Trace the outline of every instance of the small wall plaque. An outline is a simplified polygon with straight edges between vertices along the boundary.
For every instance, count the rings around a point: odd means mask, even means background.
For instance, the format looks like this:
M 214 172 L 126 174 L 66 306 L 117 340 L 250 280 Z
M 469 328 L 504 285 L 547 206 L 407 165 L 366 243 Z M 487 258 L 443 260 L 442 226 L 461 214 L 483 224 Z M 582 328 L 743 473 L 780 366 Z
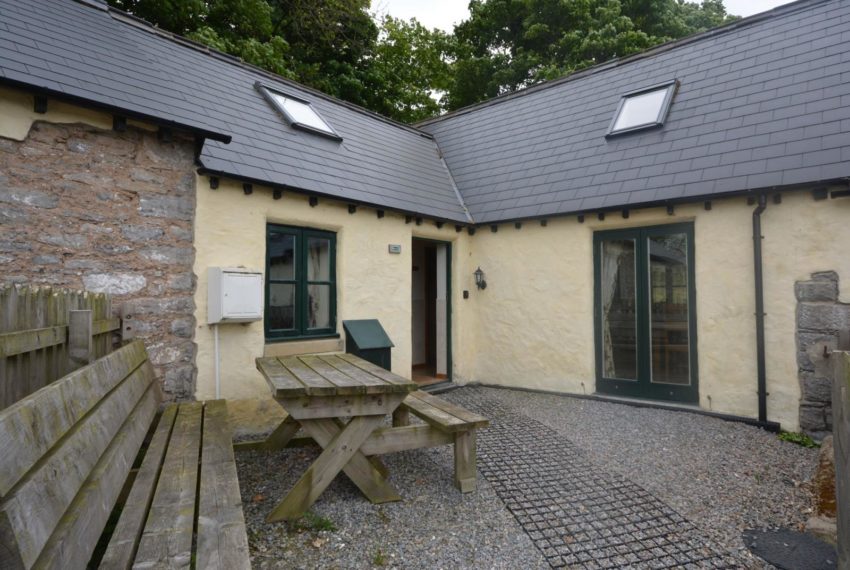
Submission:
M 399 244 L 389 244 L 388 249 L 389 253 L 392 254 L 400 254 L 401 252 L 401 245 Z

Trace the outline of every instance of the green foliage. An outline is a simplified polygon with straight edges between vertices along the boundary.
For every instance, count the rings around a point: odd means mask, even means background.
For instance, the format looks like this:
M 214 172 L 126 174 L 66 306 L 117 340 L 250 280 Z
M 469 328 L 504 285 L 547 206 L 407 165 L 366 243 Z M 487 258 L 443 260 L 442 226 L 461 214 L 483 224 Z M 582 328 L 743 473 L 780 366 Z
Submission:
M 451 68 L 447 60 L 452 50 L 452 41 L 449 35 L 439 30 L 426 28 L 414 19 L 407 21 L 385 16 L 381 21 L 380 32 L 367 73 L 369 89 L 368 107 L 377 112 L 404 122 L 414 122 L 437 115 L 443 109 L 436 97 L 447 90 L 451 82 Z
M 382 549 L 378 548 L 373 558 L 373 565 L 382 567 L 386 565 L 387 561 L 386 556 L 383 552 Z
M 314 88 L 401 121 L 413 122 L 549 79 L 556 78 L 615 57 L 623 57 L 668 40 L 699 32 L 735 19 L 727 14 L 722 0 L 703 0 L 700 4 L 683 0 L 470 0 L 470 17 L 456 26 L 453 34 L 427 28 L 414 19 L 407 21 L 386 16 L 376 23 L 369 11 L 371 0 L 109 0 L 112 4 L 162 27 Z
M 472 0 L 470 4 L 471 17 L 457 26 L 454 31 L 458 42 L 453 80 L 446 103 L 448 108 L 454 109 L 546 80 L 562 76 L 591 65 L 638 52 L 663 42 L 695 33 L 721 24 L 729 20 L 721 0 L 704 0 L 702 4 L 676 0 Z
M 781 431 L 778 436 L 780 440 L 796 444 L 808 448 L 819 448 L 820 444 L 816 442 L 810 437 L 803 433 Z
M 325 517 L 316 514 L 309 510 L 304 516 L 288 524 L 291 531 L 300 533 L 307 531 L 318 532 L 323 531 L 334 532 L 338 529 L 331 520 Z

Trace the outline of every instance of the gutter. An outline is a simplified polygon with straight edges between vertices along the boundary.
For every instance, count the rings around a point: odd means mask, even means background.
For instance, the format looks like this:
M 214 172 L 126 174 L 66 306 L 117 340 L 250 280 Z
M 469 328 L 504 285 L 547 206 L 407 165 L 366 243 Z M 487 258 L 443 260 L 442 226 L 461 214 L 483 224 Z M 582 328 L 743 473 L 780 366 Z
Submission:
M 764 306 L 762 246 L 763 237 L 761 233 L 761 216 L 767 206 L 767 195 L 761 194 L 758 198 L 758 205 L 752 215 L 754 266 L 755 303 L 757 367 L 758 416 L 761 423 L 767 423 L 766 361 L 765 355 Z

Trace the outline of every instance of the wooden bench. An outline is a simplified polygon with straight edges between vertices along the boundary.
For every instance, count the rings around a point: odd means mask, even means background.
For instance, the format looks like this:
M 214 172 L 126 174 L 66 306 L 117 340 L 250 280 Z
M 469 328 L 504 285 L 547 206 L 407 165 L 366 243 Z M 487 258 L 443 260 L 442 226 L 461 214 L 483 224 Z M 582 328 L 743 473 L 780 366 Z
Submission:
M 454 444 L 454 482 L 458 489 L 464 493 L 474 491 L 476 484 L 476 463 L 477 459 L 476 440 L 476 429 L 489 426 L 489 419 L 419 389 L 409 394 L 393 415 L 393 428 L 398 434 L 398 428 L 406 426 L 413 428 L 421 428 L 425 426 L 410 426 L 410 417 L 411 413 L 423 420 L 430 429 L 428 435 L 419 438 L 426 440 L 430 443 L 419 447 L 429 447 L 433 445 Z
M 62 378 L 0 412 L 0 568 L 86 568 L 114 508 L 133 482 L 101 562 L 101 568 L 185 567 L 235 569 L 250 568 L 247 541 L 225 403 L 221 401 L 167 405 L 154 428 L 161 397 L 144 345 L 138 340 Z M 153 433 L 138 471 L 132 467 L 149 432 Z

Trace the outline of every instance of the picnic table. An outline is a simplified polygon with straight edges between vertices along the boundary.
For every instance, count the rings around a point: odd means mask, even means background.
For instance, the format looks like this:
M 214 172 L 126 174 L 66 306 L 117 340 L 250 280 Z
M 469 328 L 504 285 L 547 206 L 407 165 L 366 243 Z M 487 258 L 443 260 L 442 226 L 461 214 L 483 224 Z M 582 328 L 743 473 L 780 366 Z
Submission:
M 387 480 L 388 471 L 376 455 L 367 456 L 361 448 L 385 420 L 386 416 L 393 413 L 410 393 L 418 388 L 415 383 L 350 354 L 312 355 L 282 358 L 257 358 L 257 367 L 269 384 L 273 396 L 289 415 L 269 437 L 267 449 L 284 446 L 301 427 L 323 450 L 294 486 L 266 518 L 268 522 L 297 519 L 305 513 L 340 471 L 344 472 L 369 500 L 376 504 L 402 499 L 397 491 Z

